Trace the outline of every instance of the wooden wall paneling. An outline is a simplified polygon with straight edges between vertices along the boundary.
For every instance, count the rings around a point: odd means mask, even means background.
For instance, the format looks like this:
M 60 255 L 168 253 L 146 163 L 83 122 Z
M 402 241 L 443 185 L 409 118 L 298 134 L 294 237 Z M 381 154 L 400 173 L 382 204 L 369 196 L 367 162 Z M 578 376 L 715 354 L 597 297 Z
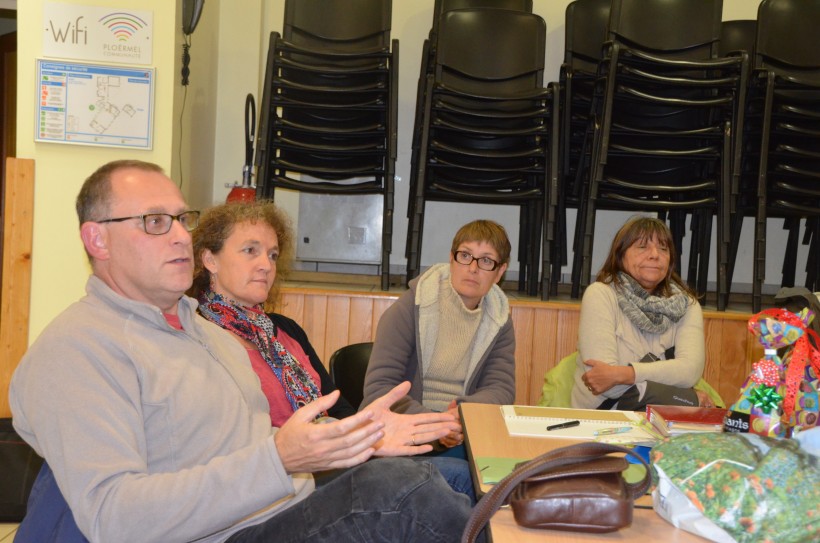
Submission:
M 373 317 L 375 300 L 368 297 L 355 297 L 351 299 L 350 314 L 349 332 L 347 340 L 347 344 L 352 344 L 371 341 L 374 334 L 374 324 Z
M 326 352 L 326 322 L 328 317 L 327 306 L 328 295 L 305 295 L 304 302 L 304 320 L 300 322 L 318 355 L 325 364 L 331 353 Z
M 705 365 L 703 377 L 714 389 L 718 391 L 725 402 L 730 401 L 721 392 L 721 373 L 720 375 L 723 341 L 723 321 L 719 319 L 708 318 L 704 318 L 705 350 Z
M 28 347 L 28 336 L 30 309 L 34 189 L 34 160 L 7 158 L 6 165 L 2 261 L 2 286 L 0 292 L 0 417 L 10 417 L 11 413 L 8 398 L 8 389 L 13 372 Z
M 720 369 L 720 385 L 719 392 L 728 405 L 737 400 L 741 386 L 751 370 L 751 364 L 755 361 L 748 359 L 755 354 L 754 339 L 747 331 L 747 324 L 745 320 L 726 320 L 722 322 L 723 329 L 721 351 L 719 355 Z
M 533 327 L 534 311 L 530 308 L 515 308 L 511 310 L 516 343 L 515 350 L 515 378 L 516 382 L 515 403 L 527 403 L 529 399 L 529 384 L 532 379 L 532 368 L 530 362 L 532 358 L 532 340 L 534 333 Z
M 543 385 L 543 375 L 557 363 L 557 355 L 556 350 L 559 324 L 558 320 L 559 310 L 534 310 L 535 315 L 534 322 L 534 330 L 530 360 L 532 368 L 532 377 L 528 385 L 528 399 L 527 404 L 536 404 L 540 398 Z
M 326 365 L 329 363 L 329 359 L 336 350 L 350 343 L 349 339 L 351 323 L 351 297 L 344 295 L 332 296 L 328 297 L 325 341 L 325 353 L 322 359 Z
M 299 293 L 283 292 L 280 297 L 280 301 L 275 308 L 276 312 L 289 317 L 304 327 L 305 318 L 304 309 L 305 294 Z
M 579 307 L 569 307 L 568 309 L 559 309 L 558 322 L 558 332 L 556 336 L 556 357 L 553 363 L 553 366 L 562 359 L 577 350 L 577 342 L 580 314 Z

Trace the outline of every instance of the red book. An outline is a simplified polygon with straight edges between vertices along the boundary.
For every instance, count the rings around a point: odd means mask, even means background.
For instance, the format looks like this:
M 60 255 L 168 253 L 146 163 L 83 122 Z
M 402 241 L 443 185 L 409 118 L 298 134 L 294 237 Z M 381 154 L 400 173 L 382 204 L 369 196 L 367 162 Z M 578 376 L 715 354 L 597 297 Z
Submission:
M 726 408 L 691 407 L 686 406 L 657 405 L 652 404 L 647 406 L 646 413 L 649 422 L 661 433 L 666 436 L 689 432 L 722 432 L 724 419 L 727 412 Z

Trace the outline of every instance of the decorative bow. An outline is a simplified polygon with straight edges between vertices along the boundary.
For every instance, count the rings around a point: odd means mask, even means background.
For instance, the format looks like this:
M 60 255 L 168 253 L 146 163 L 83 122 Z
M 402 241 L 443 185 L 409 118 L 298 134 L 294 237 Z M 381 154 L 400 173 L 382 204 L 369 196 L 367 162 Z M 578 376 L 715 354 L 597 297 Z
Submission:
M 776 408 L 783 397 L 777 393 L 775 387 L 769 386 L 761 385 L 750 390 L 750 401 L 768 415 L 772 410 Z

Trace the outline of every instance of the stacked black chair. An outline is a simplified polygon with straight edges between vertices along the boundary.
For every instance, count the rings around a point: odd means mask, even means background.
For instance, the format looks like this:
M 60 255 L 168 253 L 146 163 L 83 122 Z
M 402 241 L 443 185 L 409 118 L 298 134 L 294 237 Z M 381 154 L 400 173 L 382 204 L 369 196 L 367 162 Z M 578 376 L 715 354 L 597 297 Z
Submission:
M 591 144 L 590 174 L 584 182 L 576 232 L 572 293 L 575 298 L 590 281 L 596 210 L 605 209 L 657 212 L 669 221 L 679 252 L 685 232 L 686 217 L 690 217 L 692 237 L 687 281 L 701 292 L 706 291 L 712 220 L 717 217 L 717 307 L 724 310 L 728 288 L 726 283 L 732 167 L 739 156 L 737 139 L 730 136 L 740 122 L 748 70 L 748 56 L 718 57 L 721 22 L 722 0 L 611 0 L 609 38 L 600 66 L 593 99 L 594 133 Z
M 562 266 L 567 263 L 567 223 L 566 212 L 568 208 L 578 208 L 582 184 L 581 180 L 588 176 L 590 159 L 589 152 L 593 128 L 590 115 L 594 85 L 597 78 L 597 70 L 602 57 L 602 49 L 607 36 L 611 0 L 575 0 L 568 5 L 565 12 L 565 39 L 564 60 L 561 67 L 559 83 L 560 93 L 559 186 L 557 193 L 555 234 L 556 240 L 553 245 L 551 284 L 551 294 L 556 294 Z
M 389 289 L 389 256 L 391 251 L 397 126 L 398 42 L 390 38 L 392 4 L 390 0 L 286 0 L 283 34 L 271 33 L 268 53 L 257 149 L 257 197 L 273 198 L 277 187 L 309 193 L 341 195 L 383 194 L 381 285 L 383 290 Z
M 803 243 L 809 245 L 805 287 L 820 291 L 820 263 L 818 241 L 820 233 L 820 50 L 816 45 L 816 34 L 820 24 L 820 0 L 764 0 L 759 4 L 755 50 L 755 68 L 752 74 L 747 128 L 750 151 L 745 155 L 747 164 L 757 161 L 757 168 L 750 168 L 757 176 L 757 211 L 755 223 L 753 302 L 756 310 L 760 308 L 762 287 L 765 277 L 766 225 L 767 217 L 783 217 L 789 234 L 783 262 L 782 286 L 794 286 L 801 218 L 806 220 L 806 231 Z
M 421 141 L 423 116 L 427 83 L 427 77 L 434 74 L 435 54 L 439 29 L 439 21 L 442 14 L 452 10 L 472 8 L 497 9 L 503 9 L 532 12 L 532 0 L 436 0 L 434 5 L 432 22 L 428 37 L 423 43 L 418 82 L 411 148 L 410 195 L 415 194 L 418 177 L 418 164 Z M 414 214 L 414 199 L 410 198 L 408 205 L 407 216 L 410 220 Z M 409 258 L 410 243 L 407 243 L 405 257 Z
M 757 167 L 759 154 L 755 147 L 759 147 L 759 114 L 756 130 L 749 126 L 749 121 L 755 124 L 754 118 L 744 121 L 744 129 L 742 133 L 733 130 L 733 137 L 744 137 L 741 149 L 742 162 L 740 170 L 733 173 L 733 187 L 737 186 L 737 193 L 733 195 L 733 206 L 730 222 L 729 252 L 727 272 L 727 298 L 732 289 L 734 273 L 740 242 L 743 222 L 745 217 L 755 217 L 757 213 Z M 757 22 L 754 18 L 745 20 L 730 20 L 721 22 L 721 34 L 718 54 L 723 57 L 747 54 L 750 60 L 754 58 L 754 49 Z M 748 141 L 752 131 L 756 134 L 753 142 Z M 747 96 L 747 114 L 750 104 Z M 748 115 L 744 114 L 744 120 Z
M 551 230 L 543 235 L 544 226 L 554 215 L 554 205 L 549 202 L 549 180 L 557 187 L 557 169 L 550 157 L 557 121 L 551 110 L 553 91 L 542 84 L 547 26 L 539 16 L 521 11 L 476 8 L 445 11 L 439 21 L 432 72 L 427 75 L 421 114 L 417 128 L 420 132 L 419 147 L 411 188 L 409 211 L 407 280 L 419 274 L 426 201 L 515 205 L 521 208 L 519 256 L 521 276 L 528 294 L 536 295 L 539 287 L 539 254 L 548 261 Z M 546 269 L 541 281 L 548 285 L 549 275 Z M 549 289 L 542 286 L 542 295 L 546 296 Z

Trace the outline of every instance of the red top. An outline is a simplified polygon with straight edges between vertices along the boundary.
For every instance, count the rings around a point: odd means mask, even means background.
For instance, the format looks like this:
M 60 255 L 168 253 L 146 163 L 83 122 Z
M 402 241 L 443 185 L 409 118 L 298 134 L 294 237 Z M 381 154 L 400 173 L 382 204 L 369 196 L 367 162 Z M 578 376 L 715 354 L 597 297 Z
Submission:
M 293 415 L 293 410 L 285 394 L 283 387 L 269 366 L 258 351 L 254 349 L 247 349 L 252 367 L 259 378 L 263 392 L 269 403 L 272 426 L 280 427 Z M 320 389 L 320 377 L 310 363 L 308 357 L 298 342 L 281 330 L 277 330 L 277 339 L 308 373 L 318 389 Z

